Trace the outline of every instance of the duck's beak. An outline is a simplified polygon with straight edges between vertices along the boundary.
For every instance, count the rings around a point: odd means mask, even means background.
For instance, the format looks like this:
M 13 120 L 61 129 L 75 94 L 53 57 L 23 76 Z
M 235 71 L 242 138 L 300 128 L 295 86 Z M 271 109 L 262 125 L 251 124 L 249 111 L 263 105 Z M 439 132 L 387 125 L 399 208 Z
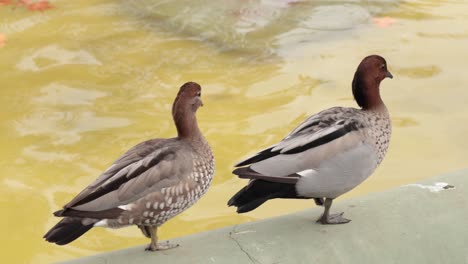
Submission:
M 387 77 L 391 79 L 393 78 L 393 75 L 388 71 L 387 70 L 386 77 Z

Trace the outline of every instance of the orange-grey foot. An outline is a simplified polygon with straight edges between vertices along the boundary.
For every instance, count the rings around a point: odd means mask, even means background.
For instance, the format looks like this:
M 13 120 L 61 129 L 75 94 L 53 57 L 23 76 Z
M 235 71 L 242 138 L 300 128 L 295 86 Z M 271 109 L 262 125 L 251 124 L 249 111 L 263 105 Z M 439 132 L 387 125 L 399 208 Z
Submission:
M 162 242 L 158 243 L 157 228 L 158 227 L 146 227 L 144 231 L 148 231 L 149 234 L 151 239 L 151 243 L 144 249 L 147 251 L 159 251 L 171 249 L 179 246 L 179 244 L 172 244 L 168 242 L 170 241 Z M 145 232 L 144 233 L 146 236 Z
M 340 213 L 330 214 L 329 211 L 331 207 L 333 199 L 326 198 L 324 204 L 324 208 L 325 206 L 324 212 L 322 215 L 316 222 L 323 224 L 343 224 L 348 223 L 352 220 L 342 217 L 344 213 L 342 212 Z
M 345 213 L 342 212 L 341 213 L 329 214 L 328 216 L 322 215 L 316 222 L 323 224 L 345 224 L 351 222 L 349 221 L 352 221 L 341 216 Z

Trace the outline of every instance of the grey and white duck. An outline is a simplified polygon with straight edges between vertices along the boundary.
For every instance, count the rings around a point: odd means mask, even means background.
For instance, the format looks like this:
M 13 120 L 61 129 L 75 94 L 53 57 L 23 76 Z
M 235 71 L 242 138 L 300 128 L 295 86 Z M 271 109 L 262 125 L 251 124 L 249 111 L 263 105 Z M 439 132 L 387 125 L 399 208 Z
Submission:
M 244 213 L 253 210 L 268 200 L 278 198 L 305 199 L 314 199 L 317 205 L 324 205 L 324 212 L 317 222 L 324 224 L 340 224 L 347 223 L 351 220 L 342 217 L 343 213 L 333 214 L 329 212 L 333 199 L 353 189 L 369 177 L 383 160 L 388 148 L 391 134 L 391 123 L 388 111 L 381 98 L 380 91 L 380 82 L 386 78 L 393 78 L 392 74 L 388 71 L 385 59 L 377 54 L 363 58 L 356 71 L 352 83 L 352 91 L 357 104 L 362 108 L 337 107 L 329 108 L 311 116 L 279 142 L 236 164 L 233 173 L 242 178 L 251 179 L 248 184 L 235 194 L 228 202 L 228 206 L 237 206 L 237 213 Z
M 176 138 L 162 139 L 153 139 L 140 143 L 129 150 L 118 159 L 100 176 L 60 210 L 54 213 L 54 216 L 65 217 L 43 236 L 48 241 L 62 246 L 75 240 L 93 227 L 104 227 L 117 228 L 132 225 L 137 225 L 146 237 L 151 238 L 151 242 L 146 249 L 151 251 L 168 249 L 177 246 L 169 243 L 158 243 L 157 229 L 168 220 L 192 206 L 207 190 L 211 183 L 214 172 L 214 158 L 209 145 L 203 136 L 198 126 L 196 116 L 197 109 L 202 106 L 201 93 L 201 88 L 197 83 L 188 82 L 181 87 L 173 104 L 172 114 L 178 134 Z

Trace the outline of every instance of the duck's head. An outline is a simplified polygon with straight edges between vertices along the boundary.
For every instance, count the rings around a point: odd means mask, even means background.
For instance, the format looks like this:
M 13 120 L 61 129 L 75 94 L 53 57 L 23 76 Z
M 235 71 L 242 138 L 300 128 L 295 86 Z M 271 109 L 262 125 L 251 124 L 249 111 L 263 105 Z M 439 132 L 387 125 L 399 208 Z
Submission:
M 187 82 L 181 86 L 178 93 L 173 105 L 172 111 L 173 115 L 174 113 L 181 110 L 185 111 L 190 110 L 195 113 L 200 106 L 203 106 L 203 103 L 201 99 L 201 89 L 200 85 L 194 82 Z
M 359 106 L 365 109 L 379 108 L 383 103 L 380 97 L 380 82 L 386 78 L 393 78 L 393 75 L 388 70 L 386 60 L 382 57 L 378 55 L 371 55 L 364 58 L 359 65 L 354 76 L 352 87 L 354 97 Z

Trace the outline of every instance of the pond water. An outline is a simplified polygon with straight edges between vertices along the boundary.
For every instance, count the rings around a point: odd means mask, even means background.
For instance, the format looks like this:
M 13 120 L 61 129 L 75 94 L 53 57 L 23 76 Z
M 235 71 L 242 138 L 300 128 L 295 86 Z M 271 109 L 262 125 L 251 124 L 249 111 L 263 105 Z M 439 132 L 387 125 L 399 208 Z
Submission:
M 332 106 L 354 106 L 350 86 L 355 69 L 362 58 L 370 54 L 380 54 L 386 58 L 394 79 L 384 81 L 381 86 L 383 98 L 391 114 L 394 128 L 388 156 L 378 170 L 364 183 L 340 199 L 384 190 L 468 166 L 468 132 L 468 66 L 468 3 L 464 1 L 409 0 L 405 1 L 299 1 L 287 0 L 227 1 L 86 0 L 66 1 L 51 1 L 54 8 L 41 12 L 0 4 L 0 134 L 1 146 L 0 203 L 4 216 L 0 221 L 2 256 L 3 263 L 49 263 L 147 243 L 136 227 L 117 230 L 95 229 L 69 245 L 62 247 L 44 242 L 41 236 L 58 220 L 51 215 L 94 179 L 115 159 L 134 144 L 150 138 L 174 136 L 175 132 L 170 115 L 171 104 L 180 85 L 187 81 L 198 81 L 202 86 L 205 106 L 198 113 L 200 126 L 213 148 L 217 162 L 214 184 L 204 198 L 192 208 L 160 228 L 160 238 L 165 239 L 296 211 L 314 206 L 312 201 L 271 201 L 253 212 L 239 216 L 225 202 L 246 183 L 230 173 L 235 162 L 261 148 L 275 143 L 307 116 Z M 311 215 L 311 225 L 318 215 Z

